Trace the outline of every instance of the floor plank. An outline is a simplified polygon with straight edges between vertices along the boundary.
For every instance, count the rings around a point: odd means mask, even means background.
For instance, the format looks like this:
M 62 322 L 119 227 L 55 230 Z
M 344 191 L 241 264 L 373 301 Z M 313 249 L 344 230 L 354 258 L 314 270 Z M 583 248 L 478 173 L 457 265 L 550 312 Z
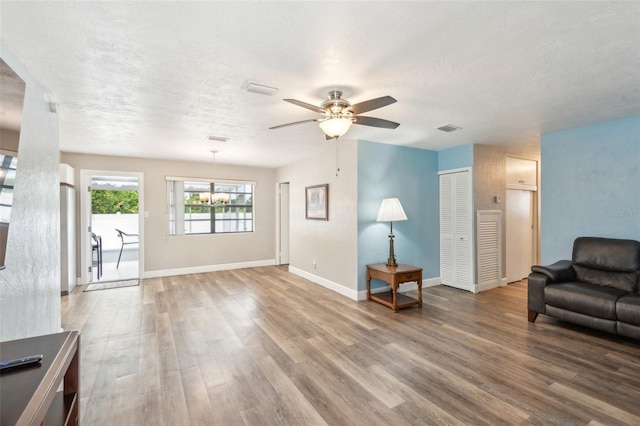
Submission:
M 526 281 L 476 294 L 442 286 L 425 288 L 423 308 L 411 307 L 396 313 L 376 302 L 356 302 L 292 274 L 282 267 L 262 267 L 145 280 L 140 286 L 82 293 L 82 286 L 62 300 L 63 328 L 82 330 L 81 416 L 83 424 L 224 425 L 374 425 L 378 424 L 415 425 L 436 424 L 609 425 L 640 424 L 640 342 L 575 326 L 541 315 L 533 325 L 526 320 Z

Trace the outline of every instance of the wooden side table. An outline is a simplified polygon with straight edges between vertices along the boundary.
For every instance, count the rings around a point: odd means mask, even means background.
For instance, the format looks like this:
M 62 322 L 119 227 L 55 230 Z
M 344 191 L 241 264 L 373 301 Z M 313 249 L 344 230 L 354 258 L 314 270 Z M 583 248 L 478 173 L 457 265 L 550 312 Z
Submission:
M 368 300 L 374 300 L 391 308 L 395 313 L 400 308 L 415 305 L 422 307 L 422 268 L 404 264 L 399 264 L 396 266 L 388 266 L 384 263 L 373 264 L 367 265 L 367 296 Z M 407 282 L 416 282 L 418 287 L 418 298 L 414 299 L 398 292 L 399 285 Z M 388 283 L 391 288 L 391 292 L 371 294 L 371 278 L 379 279 Z

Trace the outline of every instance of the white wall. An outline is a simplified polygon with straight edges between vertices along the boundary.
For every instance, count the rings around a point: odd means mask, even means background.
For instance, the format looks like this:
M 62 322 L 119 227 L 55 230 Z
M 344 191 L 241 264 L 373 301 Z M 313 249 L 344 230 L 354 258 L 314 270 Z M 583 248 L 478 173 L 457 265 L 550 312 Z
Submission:
M 81 169 L 92 170 L 139 172 L 144 174 L 144 207 L 149 216 L 144 219 L 144 252 L 145 278 L 209 271 L 231 267 L 275 264 L 275 169 L 223 165 L 218 162 L 214 165 L 210 162 L 191 162 L 62 153 L 61 160 L 75 168 L 78 183 Z M 168 228 L 166 176 L 214 178 L 256 181 L 254 202 L 255 222 L 255 232 L 238 234 L 217 234 L 178 236 L 168 236 Z
M 327 148 L 323 153 L 282 167 L 277 170 L 276 182 L 290 182 L 290 271 L 316 282 L 353 299 L 357 299 L 357 228 L 358 224 L 357 209 L 357 142 L 350 140 L 340 141 L 340 174 L 336 177 L 336 162 L 335 141 L 324 142 Z M 329 221 L 309 220 L 305 219 L 305 187 L 329 183 Z M 314 259 L 316 263 L 315 269 L 313 263 Z
M 50 112 L 47 95 L 43 87 L 36 81 L 2 41 L 0 41 L 0 54 L 4 60 L 26 83 L 26 90 L 20 137 L 17 173 L 7 248 L 6 269 L 0 272 L 0 341 L 4 341 L 56 332 L 60 331 L 61 323 L 60 290 L 60 276 L 59 157 L 58 116 Z

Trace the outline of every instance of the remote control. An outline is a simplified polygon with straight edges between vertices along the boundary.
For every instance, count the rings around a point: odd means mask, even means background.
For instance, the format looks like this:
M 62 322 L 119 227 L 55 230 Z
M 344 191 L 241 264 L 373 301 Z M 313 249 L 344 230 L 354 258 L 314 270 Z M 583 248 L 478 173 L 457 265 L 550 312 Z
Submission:
M 8 361 L 0 362 L 0 370 L 10 369 L 11 368 L 28 365 L 38 363 L 43 359 L 43 354 L 29 356 L 22 358 L 16 359 Z

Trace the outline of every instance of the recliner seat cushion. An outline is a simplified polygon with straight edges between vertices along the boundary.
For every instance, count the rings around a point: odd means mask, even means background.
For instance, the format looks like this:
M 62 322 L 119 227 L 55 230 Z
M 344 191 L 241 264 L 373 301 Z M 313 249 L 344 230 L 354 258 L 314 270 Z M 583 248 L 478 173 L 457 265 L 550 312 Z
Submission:
M 617 333 L 624 336 L 629 337 L 640 340 L 640 326 L 633 325 L 622 322 L 617 322 Z
M 640 326 L 640 295 L 636 294 L 632 294 L 621 297 L 618 301 L 616 305 L 616 313 L 618 321 L 639 326 Z
M 616 320 L 616 304 L 617 300 L 628 293 L 625 291 L 610 287 L 578 282 L 569 282 L 571 283 L 552 284 L 545 287 L 545 303 L 552 306 L 594 317 L 611 320 Z

